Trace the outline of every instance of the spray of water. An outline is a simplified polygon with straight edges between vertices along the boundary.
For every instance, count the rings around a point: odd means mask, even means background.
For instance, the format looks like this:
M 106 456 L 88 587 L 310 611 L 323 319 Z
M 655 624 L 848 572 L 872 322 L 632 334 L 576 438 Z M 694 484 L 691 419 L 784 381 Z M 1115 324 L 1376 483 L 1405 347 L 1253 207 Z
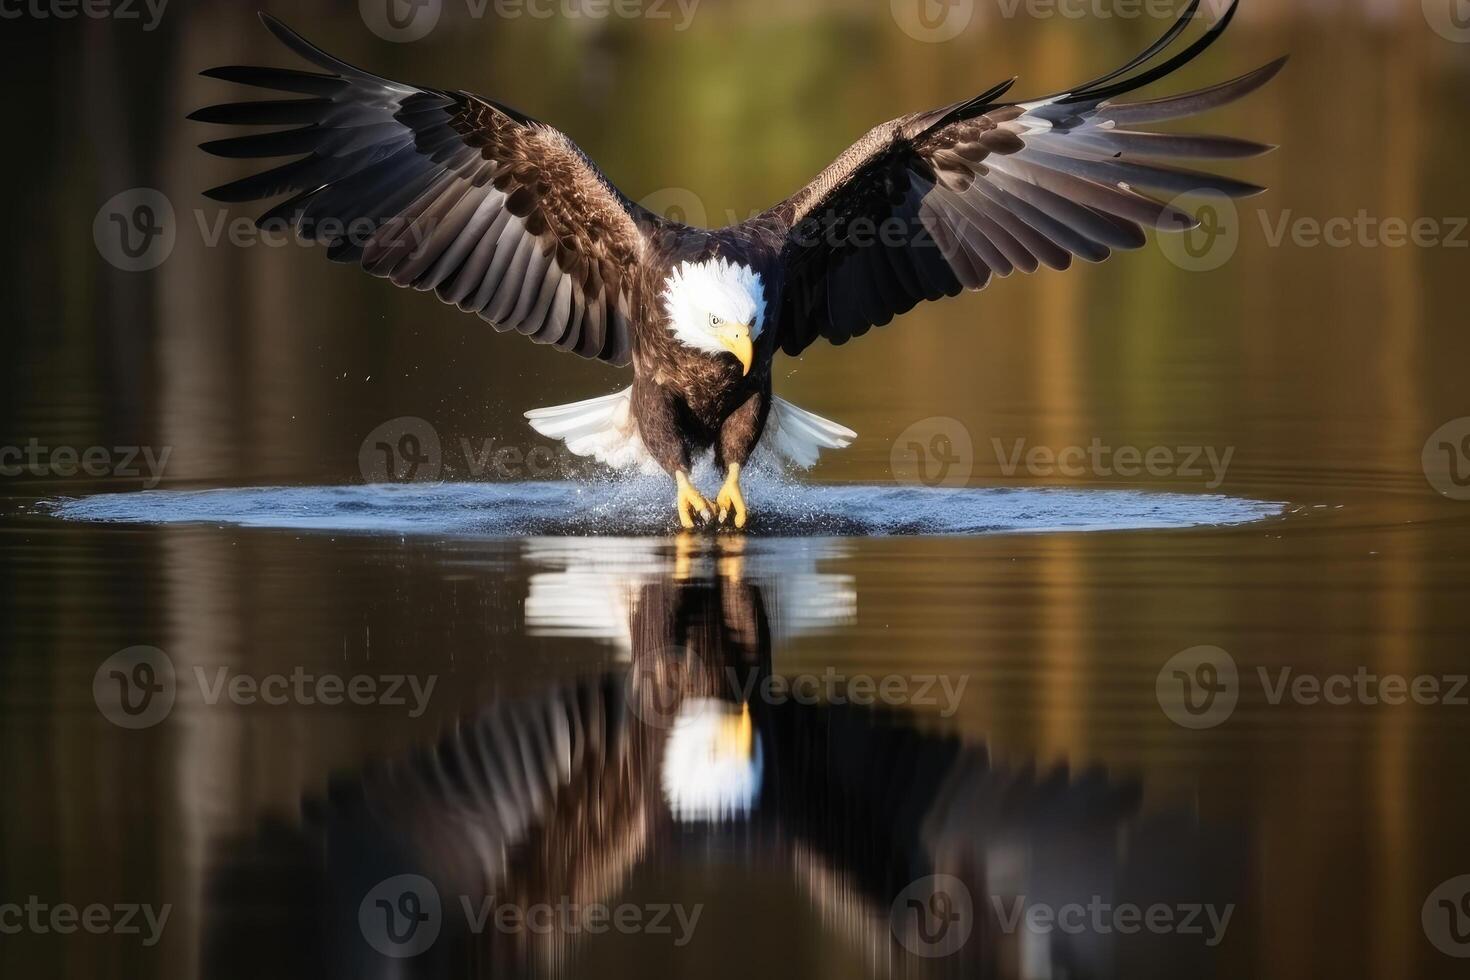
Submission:
M 572 482 L 401 484 L 329 487 L 252 488 L 107 494 L 52 502 L 51 512 L 64 520 L 138 524 L 198 524 L 377 534 L 512 537 L 559 535 L 649 536 L 676 531 L 669 481 L 647 476 L 610 476 Z M 1280 515 L 1284 505 L 1217 495 L 1155 493 L 1126 490 L 974 488 L 951 489 L 804 483 L 779 472 L 752 470 L 743 484 L 753 515 L 751 534 L 783 536 L 842 535 L 961 535 L 1183 528 L 1247 524 Z M 695 472 L 701 486 L 718 485 L 711 473 Z

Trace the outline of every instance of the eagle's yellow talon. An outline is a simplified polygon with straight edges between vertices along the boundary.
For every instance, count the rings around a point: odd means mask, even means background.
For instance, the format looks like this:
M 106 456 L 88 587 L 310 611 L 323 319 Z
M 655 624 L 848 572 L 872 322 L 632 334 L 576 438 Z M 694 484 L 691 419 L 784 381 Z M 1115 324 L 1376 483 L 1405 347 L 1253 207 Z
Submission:
M 692 529 L 696 526 L 692 514 L 697 513 L 706 521 L 710 520 L 711 512 L 709 503 L 693 486 L 684 472 L 680 471 L 675 474 L 678 489 L 676 501 L 681 525 L 686 529 Z
M 734 526 L 742 530 L 747 524 L 747 508 L 739 485 L 740 469 L 739 464 L 731 464 L 725 481 L 717 497 L 717 504 L 720 508 L 720 522 L 724 523 L 728 512 L 734 512 Z

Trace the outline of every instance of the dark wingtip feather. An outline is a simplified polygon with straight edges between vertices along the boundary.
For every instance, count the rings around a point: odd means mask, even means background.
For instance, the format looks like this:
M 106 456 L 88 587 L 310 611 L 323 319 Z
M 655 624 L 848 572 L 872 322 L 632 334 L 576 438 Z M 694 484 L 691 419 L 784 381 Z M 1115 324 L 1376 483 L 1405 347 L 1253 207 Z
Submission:
M 350 78 L 368 79 L 385 84 L 393 84 L 387 80 L 350 64 L 332 55 L 314 44 L 279 20 L 262 11 L 259 15 L 263 24 L 275 38 L 302 58 L 328 70 Z
M 1283 70 L 1290 60 L 1290 55 L 1283 55 L 1241 77 L 1241 81 L 1249 79 L 1251 84 L 1247 92 L 1252 91 L 1270 82 Z
M 947 114 L 941 125 L 960 119 L 968 118 L 986 109 L 990 108 L 995 101 L 1011 89 L 1018 80 L 1019 76 L 1012 77 L 994 86 L 990 89 L 963 103 Z
M 323 112 L 331 107 L 332 103 L 324 99 L 298 99 L 294 100 L 275 100 L 229 103 L 207 106 L 196 110 L 187 117 L 191 121 L 231 125 L 307 125 L 319 121 Z
M 292 33 L 291 29 L 280 20 L 265 10 L 259 10 L 257 15 L 262 24 L 275 35 L 279 37 L 281 32 Z
M 1196 15 L 1201 0 L 1191 0 L 1187 7 L 1181 12 L 1174 22 L 1153 44 L 1127 63 L 1111 72 L 1075 88 L 1071 94 L 1078 94 L 1101 86 L 1145 64 L 1168 48 L 1187 28 Z
M 1106 102 L 1099 106 L 1099 115 L 1125 125 L 1154 122 L 1196 115 L 1243 99 L 1271 81 L 1282 69 L 1288 60 L 1284 57 L 1236 78 L 1196 91 L 1139 102 L 1119 103 Z
M 1268 82 L 1281 72 L 1290 61 L 1291 55 L 1283 55 L 1259 69 L 1262 76 L 1261 85 Z
M 1139 89 L 1167 76 L 1191 62 L 1210 48 L 1224 33 L 1232 22 L 1238 10 L 1239 0 L 1231 0 L 1230 5 L 1223 14 L 1205 33 L 1186 48 L 1164 62 L 1136 75 L 1100 89 L 1095 87 L 1060 100 L 1061 104 L 1084 102 L 1095 103 Z

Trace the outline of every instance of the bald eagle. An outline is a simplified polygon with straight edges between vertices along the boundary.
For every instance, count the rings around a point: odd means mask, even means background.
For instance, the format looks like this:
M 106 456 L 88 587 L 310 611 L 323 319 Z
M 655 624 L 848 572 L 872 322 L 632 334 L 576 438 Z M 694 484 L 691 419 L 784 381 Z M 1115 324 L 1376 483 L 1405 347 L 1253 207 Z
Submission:
M 857 434 L 772 394 L 775 355 L 797 356 L 820 338 L 840 345 L 926 301 L 982 288 L 994 276 L 1105 259 L 1112 251 L 1145 245 L 1144 227 L 1175 233 L 1197 227 L 1194 217 L 1137 189 L 1174 196 L 1203 190 L 1240 198 L 1263 189 L 1238 180 L 1161 164 L 1161 158 L 1250 158 L 1272 147 L 1225 137 L 1139 131 L 1138 125 L 1189 116 L 1238 100 L 1273 78 L 1285 58 L 1212 88 L 1150 101 L 1114 101 L 1190 63 L 1219 37 L 1235 14 L 1235 3 L 1195 41 L 1169 55 L 1200 6 L 1193 0 L 1157 42 L 1118 70 L 1058 94 L 1017 102 L 1003 100 L 1014 78 L 966 100 L 877 125 L 797 194 L 743 223 L 717 230 L 690 227 L 657 215 L 621 193 L 565 134 L 502 103 L 469 93 L 408 85 L 370 74 L 324 52 L 274 19 L 260 15 L 273 36 L 322 71 L 232 66 L 204 71 L 204 75 L 299 97 L 208 106 L 189 117 L 207 123 L 286 128 L 206 142 L 201 149 L 228 158 L 300 157 L 206 192 L 223 203 L 287 197 L 257 220 L 327 246 L 329 257 L 436 296 L 504 331 L 633 371 L 632 386 L 608 396 L 527 413 L 536 430 L 612 467 L 662 470 L 674 478 L 679 522 L 747 525 L 740 470 L 760 448 L 797 466 L 810 466 L 822 450 L 846 447 Z M 692 465 L 710 453 L 725 482 L 712 502 L 691 483 Z

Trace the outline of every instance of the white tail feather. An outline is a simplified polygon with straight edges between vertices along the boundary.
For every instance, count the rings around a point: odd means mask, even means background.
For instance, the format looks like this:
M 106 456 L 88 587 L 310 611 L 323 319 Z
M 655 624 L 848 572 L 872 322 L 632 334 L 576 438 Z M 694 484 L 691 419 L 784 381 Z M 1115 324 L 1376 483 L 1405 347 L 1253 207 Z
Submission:
M 578 456 L 591 457 L 612 468 L 620 470 L 639 468 L 651 472 L 658 472 L 659 468 L 643 443 L 631 410 L 631 387 L 609 395 L 574 403 L 529 411 L 525 415 L 534 430 L 547 437 L 564 441 L 569 451 Z
M 638 468 L 648 472 L 661 471 L 643 443 L 631 410 L 632 388 L 609 395 L 570 404 L 534 410 L 524 414 L 535 431 L 550 438 L 564 441 L 569 451 L 578 456 L 591 457 L 612 468 L 621 470 Z M 756 451 L 773 453 L 790 464 L 805 469 L 816 463 L 822 450 L 846 448 L 856 437 L 856 433 L 846 427 L 804 410 L 777 396 L 773 401 L 765 429 Z
M 807 411 L 779 397 L 775 397 L 758 449 L 766 449 L 775 453 L 791 464 L 803 469 L 809 468 L 816 463 L 823 449 L 833 450 L 847 447 L 858 435 L 851 429 Z

